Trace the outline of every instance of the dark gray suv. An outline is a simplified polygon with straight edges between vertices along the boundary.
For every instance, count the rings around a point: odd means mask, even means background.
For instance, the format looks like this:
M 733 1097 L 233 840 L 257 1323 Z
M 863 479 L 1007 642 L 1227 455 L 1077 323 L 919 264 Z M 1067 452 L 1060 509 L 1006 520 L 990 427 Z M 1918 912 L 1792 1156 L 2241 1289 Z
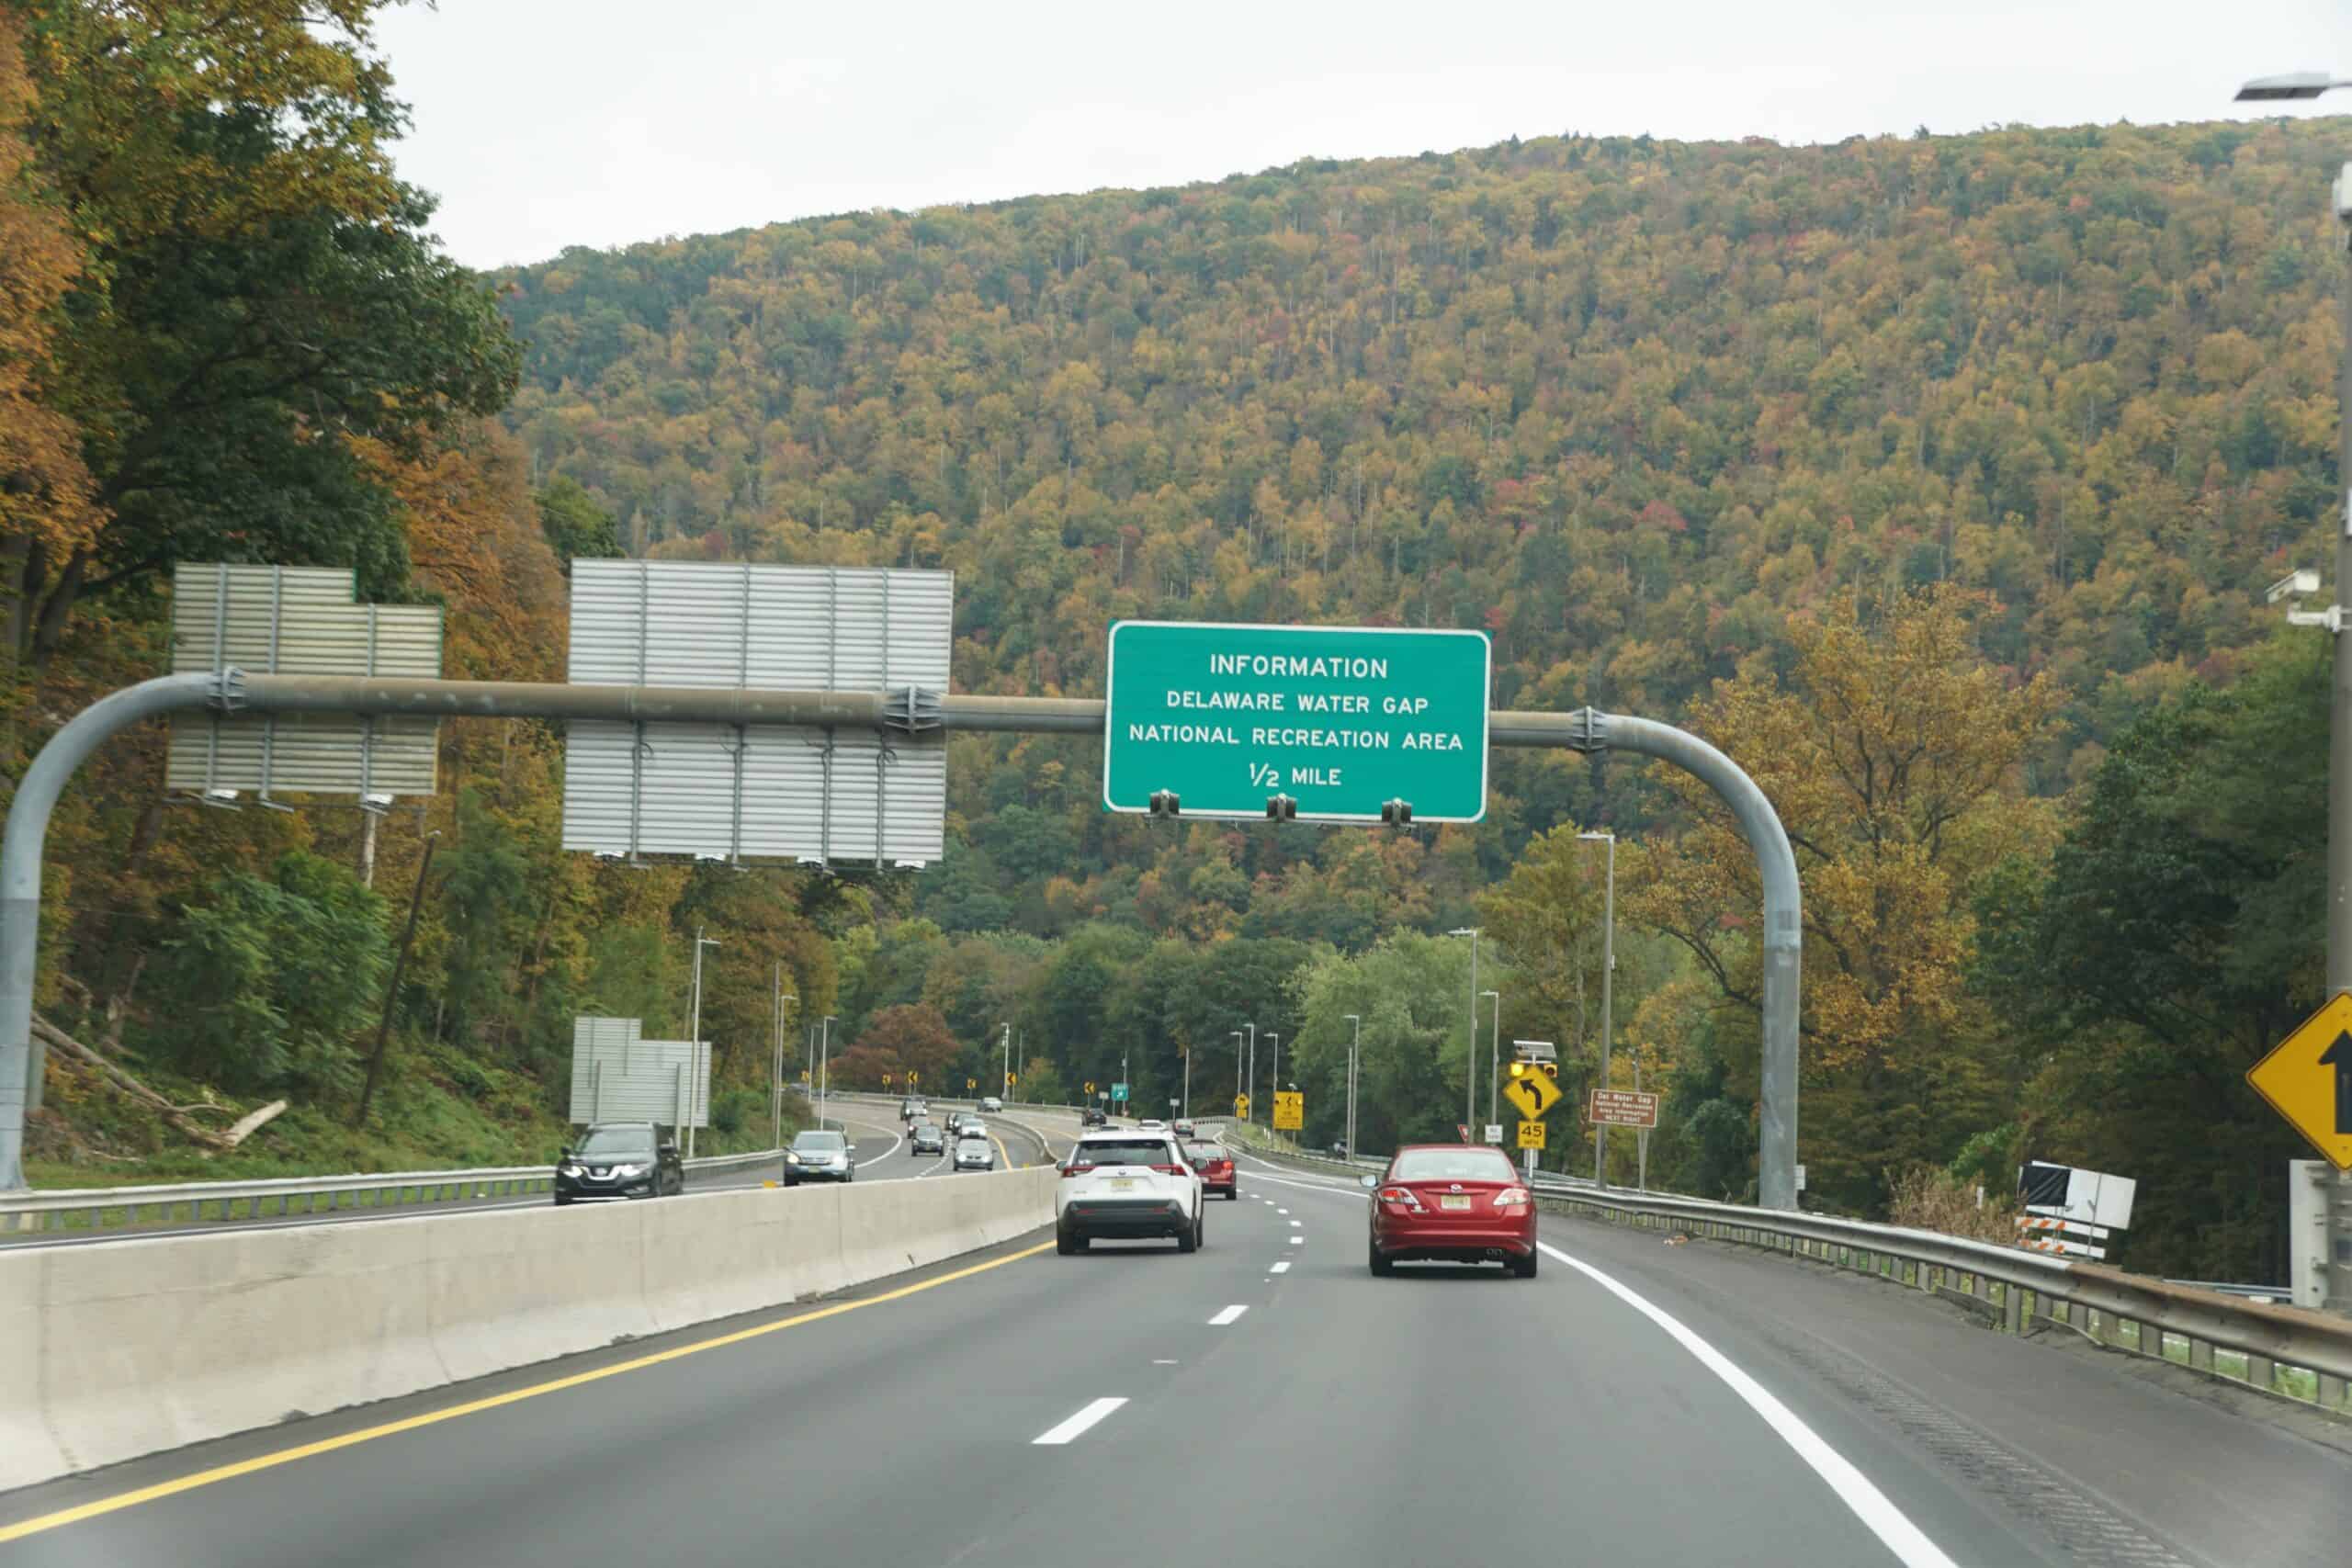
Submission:
M 662 1138 L 652 1122 L 605 1122 L 590 1125 L 560 1157 L 555 1170 L 553 1188 L 555 1204 L 649 1198 L 682 1192 L 684 1186 L 683 1164 L 675 1145 Z

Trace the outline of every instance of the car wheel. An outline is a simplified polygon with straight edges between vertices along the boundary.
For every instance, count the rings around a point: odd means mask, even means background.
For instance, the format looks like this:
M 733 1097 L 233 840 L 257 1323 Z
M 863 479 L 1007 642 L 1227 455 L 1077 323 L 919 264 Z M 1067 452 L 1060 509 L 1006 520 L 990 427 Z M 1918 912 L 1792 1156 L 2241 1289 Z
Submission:
M 1081 1243 L 1074 1235 L 1065 1229 L 1057 1229 L 1057 1251 L 1059 1256 L 1072 1256 L 1081 1250 Z
M 1393 1261 L 1382 1254 L 1375 1243 L 1368 1246 L 1370 1272 L 1376 1277 L 1388 1277 L 1393 1274 L 1394 1265 Z
M 555 1206 L 568 1206 L 572 1202 L 572 1199 L 568 1196 L 559 1194 L 554 1196 L 553 1202 Z
M 1535 1250 L 1532 1249 L 1524 1258 L 1510 1259 L 1510 1271 L 1520 1279 L 1532 1279 L 1537 1277 L 1539 1255 Z
M 1197 1214 L 1193 1224 L 1180 1231 L 1176 1237 L 1178 1251 L 1182 1254 L 1192 1254 L 1200 1247 L 1201 1237 L 1200 1221 Z

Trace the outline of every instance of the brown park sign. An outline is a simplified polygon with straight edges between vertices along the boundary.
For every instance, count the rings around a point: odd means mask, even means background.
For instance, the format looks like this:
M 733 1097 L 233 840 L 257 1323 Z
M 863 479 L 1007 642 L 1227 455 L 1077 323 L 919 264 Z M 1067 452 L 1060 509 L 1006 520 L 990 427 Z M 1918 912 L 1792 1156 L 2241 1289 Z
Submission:
M 1654 1130 L 1657 1122 L 1658 1095 L 1647 1092 L 1594 1089 L 1589 1096 L 1587 1116 L 1588 1123 L 1628 1126 Z

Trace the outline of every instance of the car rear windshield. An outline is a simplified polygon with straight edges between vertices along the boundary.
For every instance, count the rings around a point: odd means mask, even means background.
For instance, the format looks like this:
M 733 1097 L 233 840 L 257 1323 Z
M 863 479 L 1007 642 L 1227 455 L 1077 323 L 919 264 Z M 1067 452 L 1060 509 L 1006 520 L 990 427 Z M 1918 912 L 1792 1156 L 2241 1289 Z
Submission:
M 845 1136 L 840 1133 L 809 1131 L 797 1134 L 791 1147 L 797 1152 L 839 1152 L 845 1147 Z
M 1213 1163 L 1229 1158 L 1226 1151 L 1216 1146 L 1204 1145 L 1193 1145 L 1188 1149 L 1188 1156 L 1196 1163 L 1204 1162 Z
M 1389 1174 L 1397 1180 L 1447 1180 L 1514 1181 L 1517 1176 L 1507 1156 L 1493 1149 L 1427 1149 L 1404 1151 L 1396 1156 Z
M 985 1129 L 976 1124 L 967 1124 L 959 1131 L 959 1140 L 987 1142 L 988 1134 Z
M 655 1145 L 650 1131 L 642 1127 L 592 1128 L 582 1139 L 577 1152 L 583 1156 L 609 1156 L 629 1155 L 650 1155 Z
M 1139 1137 L 1111 1139 L 1089 1139 L 1080 1143 L 1073 1155 L 1073 1163 L 1082 1165 L 1156 1165 L 1169 1162 L 1170 1145 L 1163 1138 Z

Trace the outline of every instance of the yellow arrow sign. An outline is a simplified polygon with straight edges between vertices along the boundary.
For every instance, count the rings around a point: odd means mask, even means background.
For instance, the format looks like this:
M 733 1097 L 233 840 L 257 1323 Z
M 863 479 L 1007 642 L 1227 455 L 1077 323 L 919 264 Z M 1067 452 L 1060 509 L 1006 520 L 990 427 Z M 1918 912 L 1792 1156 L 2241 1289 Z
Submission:
M 2246 1073 L 2247 1082 L 2339 1170 L 2352 1169 L 2352 994 L 2337 993 Z
M 1545 1148 L 1546 1124 L 1539 1120 L 1523 1120 L 1519 1124 L 1517 1147 L 1540 1150 Z
M 1546 1075 L 1532 1074 L 1505 1082 L 1502 1092 L 1526 1119 L 1540 1120 L 1562 1099 L 1562 1093 L 1554 1080 Z
M 1247 1120 L 1250 1114 L 1250 1096 L 1245 1093 L 1236 1096 L 1234 1102 L 1234 1116 Z
M 1276 1091 L 1274 1098 L 1273 1127 L 1277 1130 L 1299 1131 L 1303 1126 L 1303 1093 L 1296 1091 Z

